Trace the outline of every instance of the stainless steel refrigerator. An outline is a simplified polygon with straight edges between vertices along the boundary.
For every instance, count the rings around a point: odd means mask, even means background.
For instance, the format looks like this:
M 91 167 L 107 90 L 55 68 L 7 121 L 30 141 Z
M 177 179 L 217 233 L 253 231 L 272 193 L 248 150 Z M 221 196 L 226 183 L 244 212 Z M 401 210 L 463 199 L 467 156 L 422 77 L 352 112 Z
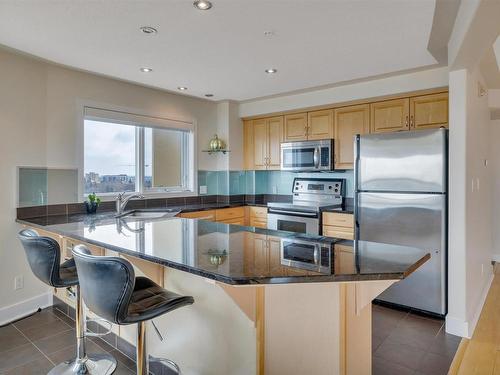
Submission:
M 447 144 L 447 129 L 426 130 L 357 136 L 355 140 L 355 180 L 356 234 L 358 239 L 370 241 L 405 245 L 424 249 L 431 253 L 431 259 L 406 279 L 396 283 L 378 297 L 379 300 L 410 307 L 440 315 L 446 314 L 447 304 L 447 182 L 448 149 Z

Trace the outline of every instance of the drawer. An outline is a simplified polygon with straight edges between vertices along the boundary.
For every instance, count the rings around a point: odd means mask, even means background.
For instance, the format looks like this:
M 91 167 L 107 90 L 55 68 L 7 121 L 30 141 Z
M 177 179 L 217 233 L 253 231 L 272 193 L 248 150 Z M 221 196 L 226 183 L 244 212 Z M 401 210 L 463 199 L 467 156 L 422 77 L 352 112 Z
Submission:
M 228 224 L 232 224 L 244 226 L 245 225 L 245 221 L 243 217 L 239 218 L 229 219 L 224 220 L 220 220 L 217 222 Z
M 253 218 L 263 220 L 267 220 L 267 207 L 262 207 L 250 206 L 249 209 L 249 213 L 251 218 Z
M 253 227 L 263 228 L 267 228 L 267 220 L 264 220 L 256 218 L 251 217 L 250 219 L 250 223 L 249 225 Z
M 240 218 L 244 218 L 245 214 L 245 209 L 242 205 L 241 207 L 229 208 L 216 210 L 216 220 L 218 221 L 222 221 L 230 219 Z
M 343 239 L 353 240 L 354 238 L 354 230 L 349 228 L 333 226 L 328 226 L 324 225 L 323 228 L 323 236 L 332 237 Z
M 324 214 L 323 212 L 323 225 L 327 225 L 343 227 L 348 228 L 354 228 L 354 215 L 350 214 L 325 212 Z
M 199 211 L 183 213 L 180 214 L 180 217 L 185 218 L 191 218 L 195 219 L 206 220 L 215 221 L 216 214 L 216 210 L 206 210 L 202 211 Z

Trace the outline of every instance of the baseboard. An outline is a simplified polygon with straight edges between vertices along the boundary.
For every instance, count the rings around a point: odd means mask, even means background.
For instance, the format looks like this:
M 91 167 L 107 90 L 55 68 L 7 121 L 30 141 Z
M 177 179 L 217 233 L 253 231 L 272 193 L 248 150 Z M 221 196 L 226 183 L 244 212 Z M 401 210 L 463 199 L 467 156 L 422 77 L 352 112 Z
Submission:
M 474 332 L 476 326 L 479 319 L 485 302 L 493 280 L 495 274 L 492 274 L 485 287 L 484 287 L 477 307 L 472 320 L 470 321 L 465 321 L 461 319 L 448 315 L 446 317 L 446 332 L 455 335 L 470 339 Z
M 461 319 L 453 317 L 447 314 L 446 319 L 446 332 L 450 334 L 466 338 L 467 336 L 468 338 L 469 327 L 469 323 Z
M 494 273 L 492 273 L 489 280 L 487 284 L 483 289 L 479 302 L 478 306 L 475 312 L 471 323 L 469 326 L 469 333 L 468 338 L 471 338 L 474 332 L 476 326 L 479 319 L 486 300 L 489 291 L 494 278 Z
M 16 304 L 0 308 L 0 325 L 4 325 L 24 317 L 36 311 L 40 308 L 45 308 L 52 305 L 53 300 L 52 299 L 54 294 L 50 291 L 31 298 L 23 301 Z

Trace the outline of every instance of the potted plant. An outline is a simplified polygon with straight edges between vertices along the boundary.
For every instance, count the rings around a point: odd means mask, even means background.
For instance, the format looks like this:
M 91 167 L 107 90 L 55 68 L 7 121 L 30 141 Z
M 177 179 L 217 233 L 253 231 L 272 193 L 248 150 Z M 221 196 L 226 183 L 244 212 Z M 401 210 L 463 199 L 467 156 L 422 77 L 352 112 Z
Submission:
M 87 201 L 83 202 L 85 203 L 86 210 L 88 214 L 95 214 L 99 205 L 101 201 L 101 199 L 97 196 L 95 192 L 90 194 L 89 193 Z

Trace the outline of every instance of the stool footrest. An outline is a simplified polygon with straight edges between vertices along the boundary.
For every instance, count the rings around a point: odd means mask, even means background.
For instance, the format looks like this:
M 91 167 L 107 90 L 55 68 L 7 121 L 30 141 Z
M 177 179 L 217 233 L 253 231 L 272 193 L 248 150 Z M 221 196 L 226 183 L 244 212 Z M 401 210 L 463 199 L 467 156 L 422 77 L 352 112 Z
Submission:
M 98 333 L 92 332 L 87 329 L 85 329 L 85 336 L 92 337 L 101 337 L 110 334 L 112 330 L 112 323 L 104 319 L 100 318 L 90 318 L 85 322 L 91 322 L 102 323 L 106 326 L 107 331 L 100 333 Z
M 149 362 L 152 363 L 163 363 L 165 364 L 176 371 L 178 373 L 177 374 L 181 375 L 181 370 L 179 366 L 173 361 L 169 359 L 154 357 L 150 356 L 149 358 Z

